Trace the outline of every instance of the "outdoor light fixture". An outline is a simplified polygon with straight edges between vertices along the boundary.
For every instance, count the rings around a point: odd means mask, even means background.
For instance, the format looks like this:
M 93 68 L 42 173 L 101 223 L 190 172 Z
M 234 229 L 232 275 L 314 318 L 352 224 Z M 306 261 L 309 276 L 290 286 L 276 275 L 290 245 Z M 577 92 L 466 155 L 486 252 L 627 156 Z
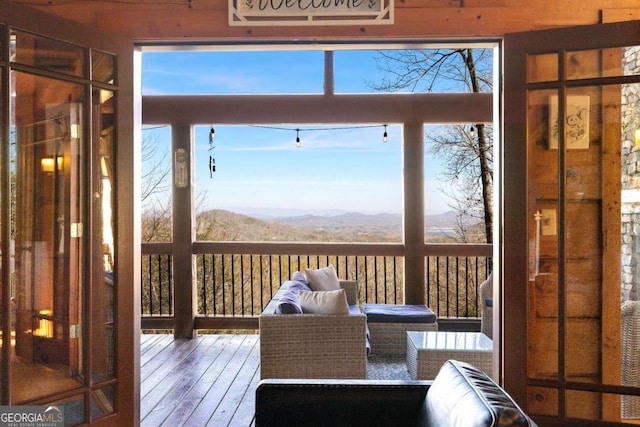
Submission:
M 214 126 L 212 126 L 209 132 L 209 143 L 212 143 L 215 138 L 215 131 L 213 127 Z
M 387 143 L 386 142 L 388 141 L 387 124 L 384 124 L 383 142 Z
M 299 148 L 301 147 L 301 143 L 299 135 L 300 129 L 296 129 L 296 147 Z
M 469 133 L 472 138 L 475 136 L 475 130 L 474 126 L 471 126 L 469 130 Z
M 189 173 L 189 160 L 188 155 L 186 150 L 182 148 L 178 148 L 174 154 L 174 186 L 177 188 L 188 188 L 190 180 Z

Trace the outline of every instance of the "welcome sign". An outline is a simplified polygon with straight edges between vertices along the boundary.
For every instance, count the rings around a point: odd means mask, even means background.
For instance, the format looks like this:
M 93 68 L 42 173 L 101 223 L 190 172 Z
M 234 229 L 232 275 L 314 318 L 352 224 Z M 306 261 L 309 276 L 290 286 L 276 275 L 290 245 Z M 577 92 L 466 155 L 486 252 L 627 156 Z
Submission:
M 393 24 L 393 0 L 229 0 L 229 26 L 275 26 L 298 25 L 370 25 Z

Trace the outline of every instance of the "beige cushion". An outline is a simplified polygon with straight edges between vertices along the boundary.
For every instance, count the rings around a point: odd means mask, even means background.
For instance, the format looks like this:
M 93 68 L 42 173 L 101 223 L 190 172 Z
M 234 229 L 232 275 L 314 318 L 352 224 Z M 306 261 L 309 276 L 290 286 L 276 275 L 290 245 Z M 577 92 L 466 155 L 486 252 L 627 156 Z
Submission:
M 326 291 L 339 290 L 341 289 L 337 274 L 332 264 L 328 266 L 320 269 L 306 269 L 305 272 L 310 288 L 314 291 Z
M 299 292 L 299 298 L 303 313 L 308 314 L 349 315 L 349 308 L 347 302 L 346 293 L 343 288 L 339 290 L 329 291 L 314 291 L 316 292 L 302 291 Z

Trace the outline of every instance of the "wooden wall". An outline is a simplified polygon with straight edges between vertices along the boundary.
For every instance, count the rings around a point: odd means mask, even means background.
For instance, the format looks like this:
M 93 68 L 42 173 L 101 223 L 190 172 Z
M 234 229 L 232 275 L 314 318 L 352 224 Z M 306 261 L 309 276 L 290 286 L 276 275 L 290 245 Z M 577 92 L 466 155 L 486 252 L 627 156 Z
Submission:
M 86 24 L 139 40 L 209 40 L 240 41 L 292 39 L 309 40 L 411 38 L 435 38 L 500 37 L 506 33 L 556 27 L 640 19 L 640 5 L 638 0 L 526 0 L 395 0 L 395 21 L 393 25 L 310 27 L 230 27 L 228 23 L 228 0 L 109 0 L 97 1 L 75 0 L 10 0 L 16 3 L 21 3 Z

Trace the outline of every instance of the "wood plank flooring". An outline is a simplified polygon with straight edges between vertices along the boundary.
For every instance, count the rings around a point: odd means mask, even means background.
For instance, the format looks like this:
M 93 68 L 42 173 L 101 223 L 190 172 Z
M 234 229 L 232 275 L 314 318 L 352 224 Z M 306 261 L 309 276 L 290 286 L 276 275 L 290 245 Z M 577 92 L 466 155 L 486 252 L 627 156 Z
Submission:
M 260 376 L 259 335 L 201 335 L 193 339 L 174 339 L 172 334 L 160 335 L 142 334 L 141 342 L 141 426 L 146 427 L 196 427 L 213 426 L 252 427 L 254 422 L 255 390 Z M 371 379 L 409 379 L 404 358 L 391 360 L 369 356 L 366 376 Z
M 194 339 L 175 340 L 172 335 L 141 335 L 141 425 L 149 427 L 170 426 L 253 426 L 255 390 L 259 377 L 259 335 L 201 335 Z

